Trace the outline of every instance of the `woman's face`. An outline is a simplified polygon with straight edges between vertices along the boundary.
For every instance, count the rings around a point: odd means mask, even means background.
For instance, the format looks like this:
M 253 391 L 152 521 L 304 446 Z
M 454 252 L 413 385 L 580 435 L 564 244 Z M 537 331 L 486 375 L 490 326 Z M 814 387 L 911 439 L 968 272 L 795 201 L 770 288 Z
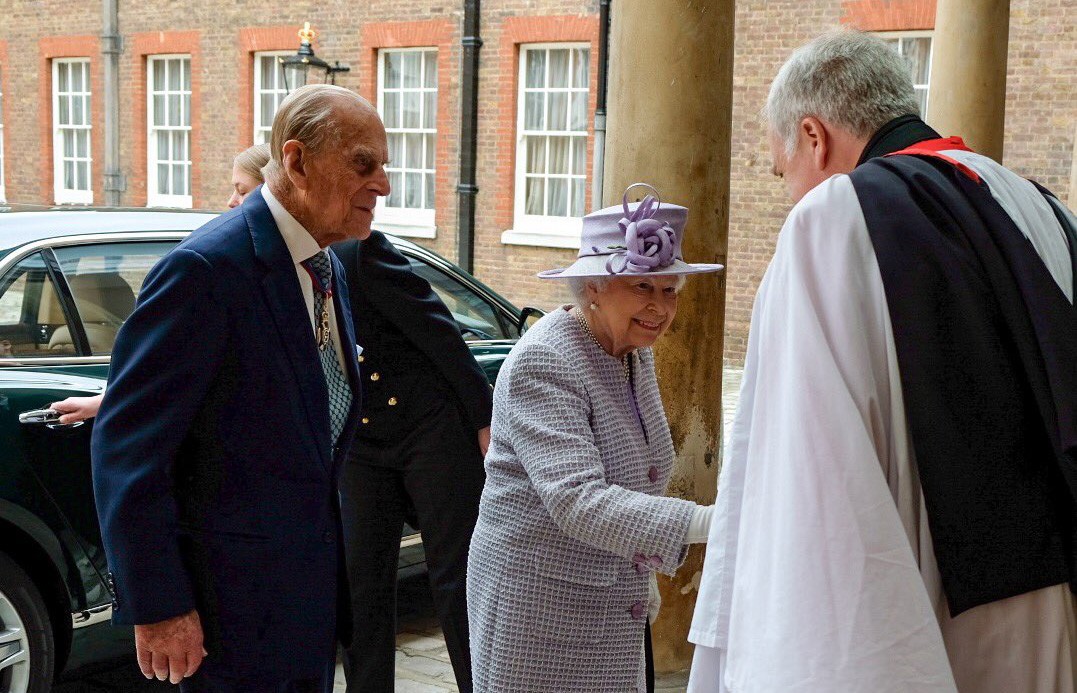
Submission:
M 262 181 L 252 177 L 236 165 L 234 165 L 232 171 L 232 182 L 233 190 L 227 204 L 229 208 L 233 208 L 241 204 L 249 193 L 262 183 Z
M 612 279 L 604 290 L 598 291 L 592 286 L 588 287 L 588 298 L 599 307 L 589 311 L 596 330 L 604 334 L 612 345 L 614 355 L 618 357 L 631 350 L 651 346 L 669 327 L 677 311 L 678 292 L 678 278 L 674 276 L 642 276 L 620 276 Z

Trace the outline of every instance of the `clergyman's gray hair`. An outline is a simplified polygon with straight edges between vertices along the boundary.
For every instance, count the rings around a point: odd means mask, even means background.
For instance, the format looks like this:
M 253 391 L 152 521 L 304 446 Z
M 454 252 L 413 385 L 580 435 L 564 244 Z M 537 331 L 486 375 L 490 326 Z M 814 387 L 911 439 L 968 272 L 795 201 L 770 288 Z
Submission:
M 858 137 L 870 137 L 889 121 L 904 115 L 920 115 L 909 67 L 897 51 L 875 36 L 853 30 L 837 30 L 823 35 L 796 50 L 780 70 L 771 86 L 763 113 L 771 129 L 785 144 L 787 154 L 791 156 L 795 151 L 799 125 L 805 117 L 814 117 L 842 127 Z
M 366 104 L 365 99 L 343 87 L 323 84 L 302 86 L 292 92 L 281 102 L 274 118 L 271 133 L 271 160 L 264 170 L 267 179 L 282 170 L 282 147 L 288 140 L 295 140 L 302 143 L 311 154 L 318 154 L 340 144 L 341 130 L 335 116 L 335 107 L 343 100 L 356 100 Z
M 587 296 L 587 285 L 593 286 L 598 293 L 604 292 L 615 277 L 610 275 L 602 277 L 573 277 L 567 278 L 567 282 L 574 299 L 575 304 L 581 308 L 586 308 L 590 302 Z M 677 281 L 675 285 L 676 291 L 680 292 L 687 280 L 686 275 L 677 275 Z M 626 278 L 632 278 L 640 275 L 617 275 Z

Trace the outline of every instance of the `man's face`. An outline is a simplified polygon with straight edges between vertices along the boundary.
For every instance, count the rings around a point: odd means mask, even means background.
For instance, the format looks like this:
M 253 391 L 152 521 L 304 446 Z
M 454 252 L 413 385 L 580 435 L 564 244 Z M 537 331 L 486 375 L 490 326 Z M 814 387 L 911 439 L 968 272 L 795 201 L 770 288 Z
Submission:
M 797 145 L 792 156 L 787 155 L 784 140 L 773 131 L 770 132 L 769 139 L 773 165 L 773 174 L 784 180 L 788 191 L 794 202 L 798 202 L 812 189 L 830 177 L 826 172 L 817 168 L 811 149 L 810 139 L 801 128 L 798 132 Z
M 364 239 L 369 236 L 377 197 L 389 195 L 390 186 L 384 167 L 388 161 L 387 141 L 384 127 L 376 112 L 357 105 L 347 104 L 338 118 L 340 131 L 340 143 L 313 157 L 309 165 L 308 178 L 309 184 L 304 196 L 305 224 L 312 233 L 326 244 L 353 238 Z

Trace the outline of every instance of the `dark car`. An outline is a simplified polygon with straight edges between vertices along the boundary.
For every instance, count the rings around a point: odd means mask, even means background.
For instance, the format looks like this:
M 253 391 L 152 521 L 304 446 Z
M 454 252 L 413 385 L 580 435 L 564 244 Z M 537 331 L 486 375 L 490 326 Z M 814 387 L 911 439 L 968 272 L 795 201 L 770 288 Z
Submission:
M 57 674 L 133 652 L 131 629 L 110 625 L 111 595 L 104 579 L 107 569 L 93 499 L 89 453 L 92 420 L 71 426 L 19 416 L 70 396 L 96 395 L 104 390 L 114 339 L 132 309 L 148 269 L 191 231 L 214 217 L 211 213 L 134 210 L 50 210 L 0 213 L 0 664 L 0 693 L 46 691 Z M 394 245 L 410 260 L 415 272 L 428 280 L 455 316 L 463 335 L 491 382 L 529 317 L 542 313 L 516 307 L 467 273 L 441 257 L 406 240 L 392 238 Z M 402 540 L 400 571 L 411 572 L 423 569 L 421 535 L 407 527 Z M 192 350 L 212 334 L 190 336 Z

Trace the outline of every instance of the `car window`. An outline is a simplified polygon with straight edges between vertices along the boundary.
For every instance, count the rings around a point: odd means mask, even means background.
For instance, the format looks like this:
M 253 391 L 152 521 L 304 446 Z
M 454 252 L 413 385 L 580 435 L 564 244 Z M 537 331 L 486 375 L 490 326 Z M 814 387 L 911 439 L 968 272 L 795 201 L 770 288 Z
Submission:
M 494 308 L 489 302 L 462 283 L 419 259 L 409 256 L 409 260 L 415 273 L 427 280 L 441 300 L 445 303 L 460 327 L 464 340 L 471 341 L 490 339 L 503 339 L 507 336 Z
M 174 247 L 175 242 L 131 242 L 61 247 L 53 249 L 62 271 L 70 287 L 79 316 L 86 331 L 92 353 L 96 355 L 107 355 L 111 353 L 119 329 L 134 309 L 136 299 L 148 272 L 161 257 Z
M 70 330 L 63 312 L 61 300 L 40 253 L 35 253 L 20 261 L 0 281 L 0 358 L 64 356 L 74 354 L 75 349 L 70 336 Z

